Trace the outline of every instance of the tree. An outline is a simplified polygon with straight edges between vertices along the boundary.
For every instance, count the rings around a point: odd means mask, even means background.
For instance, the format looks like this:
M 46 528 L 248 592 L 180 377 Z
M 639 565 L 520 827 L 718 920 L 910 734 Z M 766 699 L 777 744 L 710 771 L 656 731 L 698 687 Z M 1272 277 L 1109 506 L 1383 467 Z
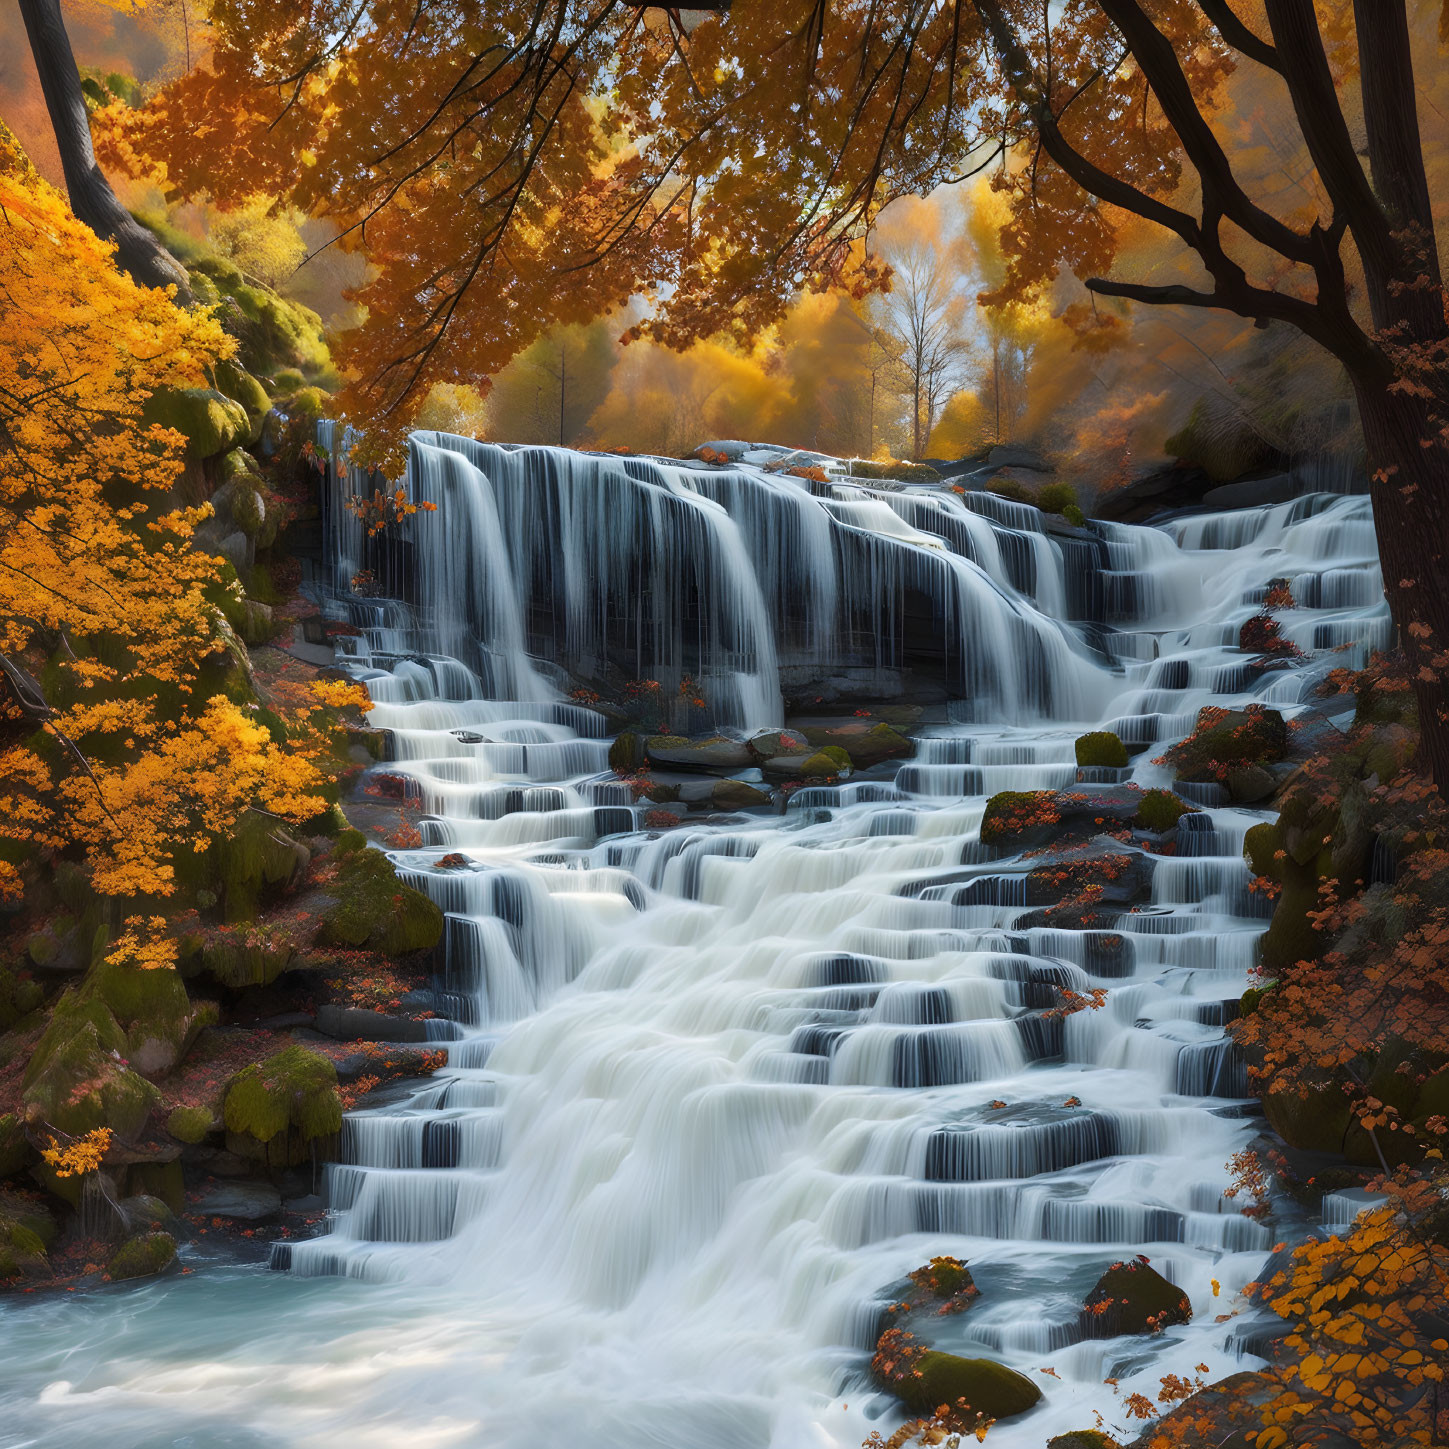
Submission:
M 929 238 L 919 235 L 886 250 L 883 254 L 891 265 L 892 283 L 882 309 L 885 326 L 894 341 L 901 364 L 907 373 L 912 457 L 921 458 L 944 401 L 956 387 L 966 348 L 962 327 L 965 305 L 947 254 Z
M 250 813 L 264 820 L 304 821 L 326 809 L 327 712 L 366 701 L 355 686 L 331 683 L 266 722 L 257 715 L 245 679 L 245 658 L 216 601 L 224 592 L 218 561 L 191 547 L 193 531 L 211 506 L 177 506 L 173 494 L 183 473 L 183 435 L 146 417 L 152 395 L 206 384 L 206 369 L 234 348 L 210 313 L 183 310 L 163 293 L 136 285 L 116 268 L 110 247 L 70 213 L 61 197 L 29 167 L 9 133 L 0 126 L 0 263 L 7 322 L 0 336 L 0 895 L 15 896 L 24 884 L 18 864 L 63 856 L 81 863 L 99 896 L 172 896 L 187 865 Z
M 96 160 L 84 94 L 58 0 L 18 0 L 61 159 L 72 211 L 101 238 L 115 241 L 117 263 L 139 283 L 152 287 L 174 286 L 182 299 L 190 296 L 186 272 L 149 231 L 124 209 Z
M 215 7 L 213 65 L 171 86 L 151 108 L 113 116 L 108 154 L 141 168 L 159 159 L 178 193 L 291 188 L 299 206 L 335 215 L 380 268 L 358 295 L 369 313 L 345 350 L 373 411 L 394 411 L 434 382 L 497 367 L 556 319 L 581 320 L 648 292 L 658 304 L 641 330 L 676 344 L 723 329 L 751 338 L 802 288 L 870 290 L 885 268 L 857 243 L 883 206 L 1015 155 L 1000 175 L 1012 205 L 1005 235 L 1013 292 L 1031 296 L 1069 265 L 1100 298 L 1227 311 L 1300 330 L 1342 362 L 1364 423 L 1388 598 L 1412 659 L 1434 780 L 1449 791 L 1449 330 L 1418 120 L 1408 0 L 1262 0 L 1268 33 L 1253 29 L 1231 0 L 1084 0 L 1061 8 L 1014 0 L 828 6 L 823 0 L 747 1 L 686 31 L 671 14 L 609 0 L 536 0 L 469 8 L 324 0 L 283 7 L 231 0 Z M 1282 218 L 1246 191 L 1211 120 L 1221 85 L 1241 63 L 1268 70 L 1301 129 L 1321 190 L 1319 214 Z M 1110 276 L 1122 216 L 1145 219 L 1176 240 L 1202 280 L 1157 286 Z M 1347 115 L 1361 106 L 1368 170 L 1356 151 Z

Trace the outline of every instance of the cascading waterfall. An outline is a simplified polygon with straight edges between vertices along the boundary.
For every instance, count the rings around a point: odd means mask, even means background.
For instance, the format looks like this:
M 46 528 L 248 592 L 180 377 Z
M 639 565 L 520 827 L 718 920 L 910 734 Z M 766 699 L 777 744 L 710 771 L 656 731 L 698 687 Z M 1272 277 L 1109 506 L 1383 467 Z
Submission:
M 335 595 L 330 607 L 360 628 L 348 659 L 422 808 L 423 846 L 393 858 L 445 911 L 446 1068 L 403 1100 L 351 1113 L 329 1182 L 330 1232 L 283 1249 L 259 1294 L 301 1328 L 228 1368 L 225 1332 L 169 1344 L 162 1384 L 118 1368 L 106 1383 L 108 1424 L 207 1425 L 180 1386 L 186 1365 L 245 1391 L 261 1443 L 846 1449 L 896 1412 L 865 1376 L 867 1355 L 903 1275 L 938 1253 L 967 1258 L 983 1295 L 969 1313 L 931 1327 L 936 1344 L 1056 1373 L 1034 1413 L 991 1431 L 1006 1449 L 1120 1415 L 1116 1396 L 1204 1362 L 1217 1377 L 1242 1367 L 1249 1336 L 1215 1320 L 1262 1265 L 1268 1234 L 1223 1198 L 1226 1159 L 1259 1131 L 1224 1024 L 1247 984 L 1263 919 L 1240 854 L 1244 832 L 1262 816 L 1204 789 L 1177 857 L 1155 860 L 1148 905 L 1099 932 L 1052 929 L 1027 920 L 1026 862 L 1002 858 L 978 841 L 985 798 L 994 791 L 1060 788 L 1076 778 L 1073 738 L 1105 726 L 1141 750 L 1130 778 L 1145 787 L 1168 782 L 1152 755 L 1189 731 L 1200 706 L 1264 699 L 1289 714 L 1305 706 L 1324 661 L 1255 677 L 1235 643 L 1271 579 L 1288 578 L 1302 607 L 1283 617 L 1288 637 L 1352 666 L 1388 638 L 1367 499 L 1322 494 L 1247 513 L 1057 531 L 1032 508 L 984 495 L 493 445 L 426 433 L 413 439 L 407 488 L 439 509 L 407 520 L 403 602 Z M 937 691 L 913 758 L 840 784 L 799 789 L 781 814 L 698 817 L 660 834 L 609 769 L 603 717 L 567 696 L 570 680 L 658 679 L 667 694 L 688 675 L 724 729 L 781 725 L 783 696 L 885 699 Z M 1076 1308 L 1107 1264 L 1137 1251 L 1189 1293 L 1195 1320 L 1149 1342 L 1090 1337 Z M 360 533 L 336 529 L 333 567 L 340 582 L 367 562 Z M 1108 990 L 1102 1009 L 1055 1017 L 1056 987 Z M 442 852 L 462 852 L 467 869 L 437 869 Z

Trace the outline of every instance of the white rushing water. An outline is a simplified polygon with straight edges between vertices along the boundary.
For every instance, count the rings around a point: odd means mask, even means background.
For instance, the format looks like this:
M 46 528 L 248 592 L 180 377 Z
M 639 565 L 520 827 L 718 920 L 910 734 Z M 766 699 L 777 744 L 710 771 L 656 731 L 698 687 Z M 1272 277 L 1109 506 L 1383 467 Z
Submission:
M 1058 788 L 1076 779 L 1072 740 L 1105 724 L 1138 748 L 1132 779 L 1164 784 L 1158 748 L 1188 733 L 1199 706 L 1258 698 L 1293 715 L 1327 663 L 1355 665 L 1388 637 L 1367 499 L 1318 495 L 1270 508 L 1143 528 L 1095 524 L 1093 539 L 1047 532 L 1036 510 L 979 493 L 898 490 L 486 445 L 428 433 L 414 441 L 412 496 L 437 503 L 371 564 L 411 588 L 410 602 L 336 601 L 362 629 L 352 660 L 423 811 L 423 847 L 394 858 L 446 911 L 447 1067 L 401 1102 L 352 1114 L 328 1185 L 332 1231 L 284 1252 L 285 1273 L 236 1268 L 0 1309 L 7 1361 L 0 1444 L 576 1447 L 580 1449 L 848 1449 L 900 1417 L 864 1374 L 882 1308 L 907 1272 L 940 1253 L 968 1259 L 982 1296 L 970 1312 L 926 1329 L 938 1346 L 996 1357 L 1039 1379 L 1044 1403 L 990 1434 L 1005 1449 L 1122 1416 L 1119 1396 L 1202 1364 L 1219 1377 L 1245 1362 L 1237 1292 L 1261 1267 L 1269 1235 L 1223 1198 L 1226 1159 L 1259 1131 L 1221 1023 L 1246 986 L 1264 916 L 1248 892 L 1241 838 L 1261 815 L 1196 791 L 1208 810 L 1153 876 L 1152 905 L 1095 933 L 1023 927 L 1022 866 L 979 846 L 984 798 L 1000 789 Z M 604 718 L 567 697 L 567 677 L 600 678 L 607 661 L 672 690 L 689 675 L 726 728 L 780 725 L 783 697 L 807 688 L 887 698 L 925 680 L 939 697 L 911 760 L 795 794 L 784 814 L 690 819 L 660 834 L 608 769 Z M 1076 1308 L 1108 1264 L 1141 1251 L 1192 1298 L 1194 1321 L 1150 1340 L 1082 1338 Z M 1303 607 L 1283 615 L 1286 636 L 1320 655 L 1305 667 L 1254 676 L 1235 640 L 1273 578 L 1288 578 Z M 1043 1015 L 1057 987 L 1109 989 L 1105 1008 L 1060 1019 Z M 339 580 L 368 559 L 361 534 L 332 509 Z

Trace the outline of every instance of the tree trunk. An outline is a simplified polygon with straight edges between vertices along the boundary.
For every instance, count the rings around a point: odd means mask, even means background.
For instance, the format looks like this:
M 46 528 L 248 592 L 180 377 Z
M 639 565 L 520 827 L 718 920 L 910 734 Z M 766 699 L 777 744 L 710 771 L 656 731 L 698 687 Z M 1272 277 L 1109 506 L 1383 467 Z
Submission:
M 1419 713 L 1422 759 L 1444 798 L 1449 799 L 1449 624 L 1449 448 L 1432 424 L 1429 406 L 1421 399 L 1390 391 L 1385 382 L 1356 380 L 1356 390 L 1371 471 L 1374 518 L 1386 594 L 1412 674 Z M 1424 447 L 1424 440 L 1438 435 L 1438 446 Z
M 179 300 L 190 301 L 187 273 L 151 233 L 125 211 L 95 159 L 87 112 L 76 66 L 58 0 L 18 0 L 59 151 L 72 211 L 102 238 L 115 240 L 117 264 L 140 285 L 152 287 L 176 286 Z

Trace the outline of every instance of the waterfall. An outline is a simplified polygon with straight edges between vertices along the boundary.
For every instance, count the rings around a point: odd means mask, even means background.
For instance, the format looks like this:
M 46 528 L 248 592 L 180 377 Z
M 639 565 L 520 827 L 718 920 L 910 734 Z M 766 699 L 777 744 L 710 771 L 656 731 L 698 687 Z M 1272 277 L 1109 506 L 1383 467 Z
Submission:
M 359 482 L 331 469 L 333 613 L 357 626 L 344 662 L 371 690 L 390 761 L 421 801 L 423 845 L 393 858 L 446 912 L 439 1004 L 457 1025 L 445 1068 L 405 1098 L 351 1112 L 327 1184 L 328 1232 L 280 1248 L 265 1300 L 309 1325 L 233 1364 L 220 1349 L 171 1345 L 172 1359 L 249 1388 L 244 1411 L 265 1442 L 729 1449 L 851 1448 L 897 1412 L 864 1372 L 882 1312 L 905 1274 L 939 1253 L 967 1258 L 983 1294 L 971 1310 L 927 1329 L 938 1346 L 997 1357 L 1039 1380 L 1044 1404 L 990 1436 L 1009 1449 L 1122 1414 L 1109 1377 L 1154 1396 L 1163 1373 L 1236 1372 L 1244 1350 L 1217 1317 L 1262 1267 L 1270 1236 L 1225 1198 L 1226 1160 L 1259 1130 L 1224 1026 L 1247 984 L 1264 918 L 1248 889 L 1241 840 L 1262 813 L 1208 799 L 1137 905 L 1097 930 L 1061 930 L 1032 915 L 1025 862 L 980 843 L 984 798 L 997 790 L 1058 789 L 1076 779 L 1073 739 L 1088 728 L 1115 728 L 1135 753 L 1127 778 L 1147 788 L 1170 781 L 1153 756 L 1189 731 L 1200 707 L 1268 700 L 1289 716 L 1308 707 L 1328 665 L 1359 665 L 1388 632 L 1366 498 L 1320 495 L 1250 512 L 1074 530 L 994 495 L 490 444 L 423 433 L 412 439 L 405 488 L 438 508 L 406 519 L 385 565 L 340 505 Z M 778 813 L 690 813 L 661 834 L 607 767 L 608 724 L 571 688 L 654 680 L 671 699 L 690 678 L 717 729 L 781 726 L 787 699 L 804 713 L 915 703 L 914 758 L 796 792 Z M 1140 1251 L 1190 1296 L 1194 1321 L 1149 1342 L 1088 1337 L 1077 1306 L 1107 1264 Z M 1245 669 L 1236 631 L 1284 576 L 1300 598 L 1284 629 L 1306 648 L 1347 648 L 1274 674 Z M 125 1371 L 105 1399 L 108 1426 L 133 1398 L 148 1426 L 202 1424 L 193 1409 Z M 1059 987 L 1108 990 L 1102 1009 L 1053 1016 Z M 344 583 L 364 566 L 389 579 L 397 598 L 357 598 Z

